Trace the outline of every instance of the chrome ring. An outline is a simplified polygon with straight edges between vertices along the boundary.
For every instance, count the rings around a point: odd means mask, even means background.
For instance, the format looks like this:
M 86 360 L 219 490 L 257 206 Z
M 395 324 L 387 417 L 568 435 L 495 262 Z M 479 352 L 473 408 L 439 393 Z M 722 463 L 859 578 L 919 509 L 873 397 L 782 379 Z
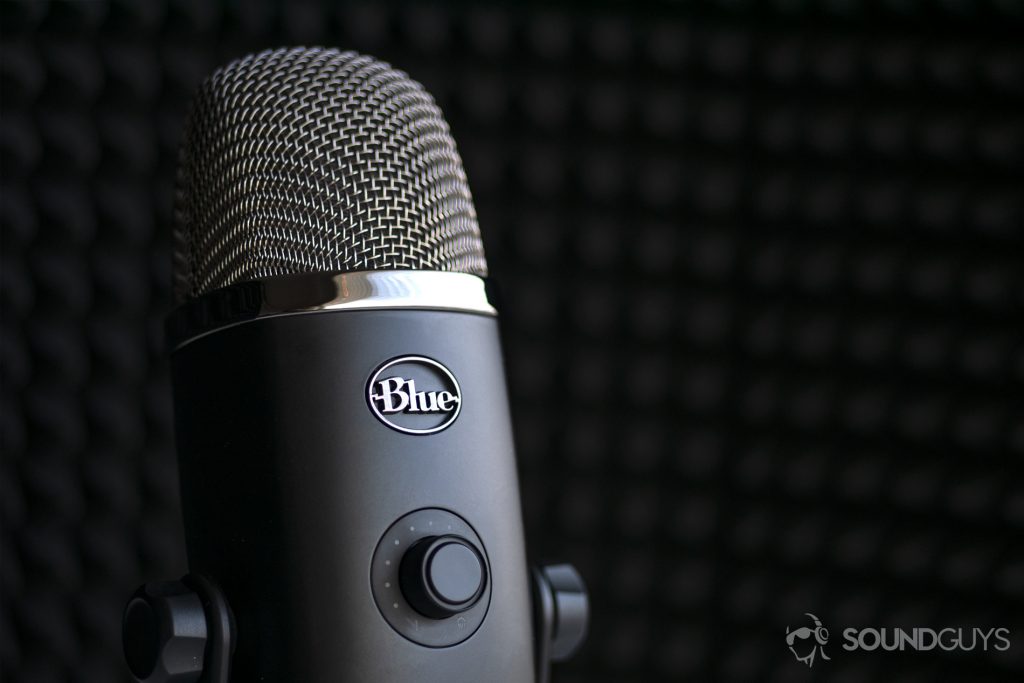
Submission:
M 340 273 L 308 273 L 276 277 L 230 285 L 186 302 L 173 311 L 166 322 L 170 349 L 175 350 L 213 331 L 267 317 L 332 311 L 381 309 L 434 310 L 461 312 L 491 316 L 498 314 L 488 295 L 486 280 L 472 274 L 444 271 L 401 270 L 378 270 Z

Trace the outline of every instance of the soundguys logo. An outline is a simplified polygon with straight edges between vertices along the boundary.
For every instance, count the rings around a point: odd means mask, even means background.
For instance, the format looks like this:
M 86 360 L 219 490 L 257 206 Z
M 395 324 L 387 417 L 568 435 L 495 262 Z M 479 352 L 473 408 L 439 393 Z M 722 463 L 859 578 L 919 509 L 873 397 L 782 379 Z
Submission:
M 806 664 L 809 668 L 813 666 L 816 654 L 820 653 L 821 659 L 828 661 L 830 657 L 825 654 L 824 647 L 829 638 L 829 633 L 816 616 L 810 613 L 805 613 L 813 622 L 813 627 L 801 627 L 791 631 L 787 625 L 786 632 L 786 642 L 791 652 L 798 661 Z M 810 641 L 811 647 L 810 652 L 802 656 L 798 653 L 795 647 L 797 641 Z
M 432 359 L 421 356 L 402 356 L 384 363 L 372 374 L 367 384 L 366 394 L 369 407 L 375 416 L 388 427 L 406 434 L 425 435 L 439 432 L 451 425 L 461 412 L 461 389 L 453 374 L 442 364 Z
M 938 630 L 918 627 L 908 629 L 883 627 L 879 628 L 847 628 L 842 631 L 843 638 L 842 649 L 846 651 L 926 651 L 938 649 L 949 651 L 995 650 L 1004 651 L 1010 648 L 1009 628 L 943 628 Z M 826 654 L 824 648 L 829 639 L 829 632 L 818 617 L 810 613 L 805 613 L 814 624 L 791 630 L 786 626 L 786 644 L 797 661 L 812 667 L 817 656 L 826 661 L 832 660 Z

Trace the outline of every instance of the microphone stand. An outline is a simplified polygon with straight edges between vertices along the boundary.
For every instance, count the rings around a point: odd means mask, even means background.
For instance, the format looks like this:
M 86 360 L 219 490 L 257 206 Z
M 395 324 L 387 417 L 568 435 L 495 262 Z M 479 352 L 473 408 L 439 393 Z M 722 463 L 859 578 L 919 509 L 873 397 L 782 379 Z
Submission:
M 134 679 L 140 683 L 230 683 L 230 663 L 236 641 L 234 619 L 229 605 L 218 587 L 208 578 L 195 574 L 188 574 L 178 581 L 153 582 L 142 585 L 129 600 L 124 611 L 122 636 L 126 660 Z M 585 639 L 589 620 L 589 599 L 584 583 L 578 572 L 570 564 L 548 564 L 532 567 L 534 634 L 534 651 L 536 683 L 550 683 L 550 663 L 568 660 Z

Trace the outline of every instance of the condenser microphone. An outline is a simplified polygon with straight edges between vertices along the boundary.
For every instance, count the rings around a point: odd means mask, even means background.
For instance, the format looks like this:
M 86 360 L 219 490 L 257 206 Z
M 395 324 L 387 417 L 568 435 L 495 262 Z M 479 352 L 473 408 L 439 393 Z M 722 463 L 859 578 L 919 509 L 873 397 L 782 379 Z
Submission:
M 433 98 L 406 74 L 370 57 L 334 50 L 297 48 L 252 54 L 217 71 L 200 87 L 186 124 L 180 158 L 173 241 L 175 308 L 168 321 L 181 492 L 190 572 L 182 581 L 146 584 L 125 608 L 124 637 L 129 667 L 138 681 L 271 682 L 535 682 L 546 678 L 548 660 L 565 658 L 582 640 L 587 618 L 586 596 L 578 574 L 568 565 L 527 566 L 511 426 L 496 319 L 474 204 L 456 146 Z

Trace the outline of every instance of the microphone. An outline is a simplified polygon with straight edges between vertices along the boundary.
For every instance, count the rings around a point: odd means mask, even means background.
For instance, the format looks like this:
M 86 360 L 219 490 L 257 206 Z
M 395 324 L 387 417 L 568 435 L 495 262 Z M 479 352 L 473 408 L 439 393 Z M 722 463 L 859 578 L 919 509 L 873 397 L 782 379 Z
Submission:
M 190 573 L 179 581 L 146 584 L 129 600 L 122 625 L 126 655 L 134 680 L 218 683 L 233 681 L 374 682 L 441 681 L 532 683 L 547 680 L 549 661 L 567 658 L 585 637 L 588 600 L 579 574 L 567 564 L 528 568 L 508 402 L 493 299 L 472 195 L 451 133 L 432 97 L 406 74 L 370 57 L 329 49 L 294 48 L 249 55 L 216 71 L 199 89 L 185 127 L 178 176 L 173 243 L 175 308 L 168 321 L 181 492 Z

